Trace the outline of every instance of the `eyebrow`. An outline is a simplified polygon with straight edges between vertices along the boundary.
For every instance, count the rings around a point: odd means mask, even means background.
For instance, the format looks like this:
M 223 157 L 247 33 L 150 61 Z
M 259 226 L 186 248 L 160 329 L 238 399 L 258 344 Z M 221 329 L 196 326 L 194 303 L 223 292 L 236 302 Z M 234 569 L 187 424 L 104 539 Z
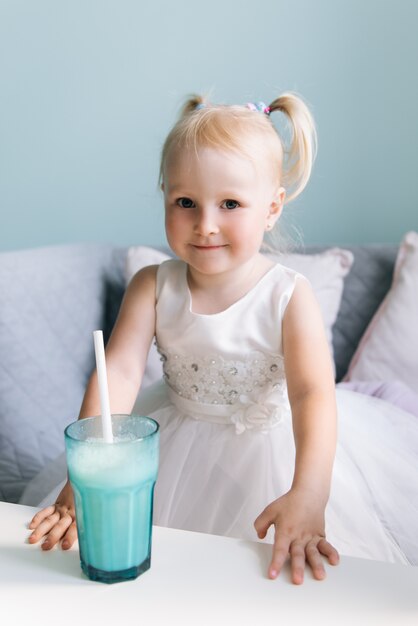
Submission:
M 167 192 L 170 194 L 179 193 L 180 191 L 185 194 L 194 195 L 196 194 L 192 190 L 188 190 L 187 186 L 177 185 L 173 185 L 172 187 L 168 187 Z M 218 193 L 226 197 L 238 195 L 243 195 L 246 193 L 243 189 L 241 185 L 236 188 L 230 188 L 225 191 L 221 192 L 221 189 Z
M 168 192 L 170 193 L 174 193 L 178 191 L 178 190 L 182 190 L 183 191 L 187 189 L 186 187 L 179 185 L 175 185 L 171 187 L 168 187 Z

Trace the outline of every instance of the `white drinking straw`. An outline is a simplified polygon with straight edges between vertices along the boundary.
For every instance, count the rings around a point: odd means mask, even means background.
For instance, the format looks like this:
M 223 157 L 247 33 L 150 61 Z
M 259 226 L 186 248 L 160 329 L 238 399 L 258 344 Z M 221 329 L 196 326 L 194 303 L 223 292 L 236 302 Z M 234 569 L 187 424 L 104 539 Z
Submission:
M 111 417 L 110 408 L 108 387 L 106 369 L 103 334 L 101 330 L 93 331 L 96 362 L 100 399 L 102 422 L 102 428 L 104 441 L 107 443 L 113 443 L 113 438 Z

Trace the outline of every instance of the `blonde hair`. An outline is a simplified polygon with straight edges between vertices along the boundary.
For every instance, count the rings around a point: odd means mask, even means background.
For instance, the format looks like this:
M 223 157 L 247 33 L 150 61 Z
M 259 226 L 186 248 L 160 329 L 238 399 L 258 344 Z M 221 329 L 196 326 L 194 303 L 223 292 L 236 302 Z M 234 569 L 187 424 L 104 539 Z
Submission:
M 172 151 L 180 149 L 191 149 L 197 151 L 201 146 L 240 153 L 257 163 L 261 159 L 266 158 L 272 169 L 272 173 L 286 190 L 286 202 L 293 200 L 301 193 L 308 183 L 316 153 L 317 138 L 314 120 L 308 107 L 299 95 L 287 92 L 275 99 L 267 108 L 268 114 L 252 110 L 246 105 L 216 105 L 208 103 L 203 96 L 193 95 L 187 100 L 182 109 L 180 118 L 167 137 L 162 150 L 160 170 L 160 182 L 163 181 L 166 162 Z M 287 146 L 272 123 L 270 115 L 277 111 L 284 113 L 290 123 L 291 136 L 290 145 Z

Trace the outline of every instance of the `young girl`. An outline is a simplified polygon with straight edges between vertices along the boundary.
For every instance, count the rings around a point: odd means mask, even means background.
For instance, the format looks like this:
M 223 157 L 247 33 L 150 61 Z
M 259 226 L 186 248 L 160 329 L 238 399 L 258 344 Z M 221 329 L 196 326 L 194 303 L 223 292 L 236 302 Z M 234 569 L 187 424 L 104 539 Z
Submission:
M 411 416 L 383 402 L 346 391 L 338 392 L 339 442 L 335 464 L 337 407 L 331 360 L 320 312 L 308 281 L 303 276 L 261 255 L 264 234 L 277 224 L 284 204 L 299 195 L 309 180 L 315 151 L 315 127 L 309 110 L 300 98 L 287 92 L 268 105 L 215 106 L 198 97 L 190 99 L 164 145 L 161 163 L 161 187 L 164 193 L 166 237 L 177 258 L 139 271 L 130 283 L 106 351 L 111 406 L 114 413 L 132 412 L 153 337 L 163 361 L 164 380 L 143 393 L 135 410 L 153 417 L 161 424 L 160 469 L 155 493 L 154 520 L 156 524 L 251 539 L 268 537 L 274 545 L 268 575 L 275 579 L 290 553 L 292 582 L 302 583 L 306 563 L 318 580 L 325 577 L 322 555 L 332 564 L 338 564 L 338 548 L 342 553 L 405 563 L 418 557 L 413 531 L 418 509 L 416 493 L 404 489 L 416 472 L 413 444 L 417 429 Z M 46 537 L 42 547 L 49 550 L 62 539 L 62 549 L 68 549 L 76 539 L 73 493 L 67 481 L 54 505 L 41 510 L 31 521 L 31 543 Z M 79 417 L 100 414 L 96 373 L 92 374 Z M 270 118 L 279 111 L 290 119 L 292 134 L 291 147 L 286 151 Z

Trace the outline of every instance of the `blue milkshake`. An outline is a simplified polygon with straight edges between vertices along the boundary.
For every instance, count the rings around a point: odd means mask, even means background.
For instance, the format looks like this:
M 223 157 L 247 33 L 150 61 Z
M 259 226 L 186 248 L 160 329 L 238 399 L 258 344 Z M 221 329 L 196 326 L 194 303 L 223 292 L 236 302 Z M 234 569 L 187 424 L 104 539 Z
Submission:
M 127 415 L 112 415 L 113 443 L 105 443 L 102 437 L 101 417 L 85 418 L 71 424 L 65 429 L 65 438 L 68 472 L 74 495 L 81 564 L 82 569 L 90 579 L 110 583 L 135 578 L 150 568 L 152 526 L 153 494 L 158 468 L 159 438 L 158 425 L 152 418 Z

